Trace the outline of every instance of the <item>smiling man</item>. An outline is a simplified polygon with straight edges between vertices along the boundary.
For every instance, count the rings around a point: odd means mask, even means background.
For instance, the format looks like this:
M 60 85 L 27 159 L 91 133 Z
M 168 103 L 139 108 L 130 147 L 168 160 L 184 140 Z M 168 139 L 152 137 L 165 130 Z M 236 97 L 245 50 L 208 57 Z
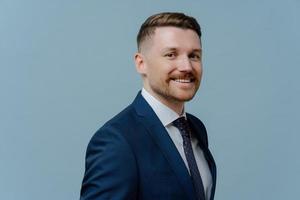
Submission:
M 133 199 L 148 200 L 213 200 L 216 186 L 216 166 L 208 147 L 207 135 L 206 130 L 202 122 L 194 116 L 185 112 L 184 104 L 193 98 L 199 88 L 202 75 L 202 57 L 201 34 L 200 26 L 194 18 L 181 13 L 159 13 L 148 18 L 141 27 L 137 37 L 138 51 L 135 55 L 135 63 L 137 71 L 141 76 L 143 81 L 143 87 L 132 104 L 102 126 L 92 138 L 88 146 L 86 156 L 86 169 L 81 190 L 81 200 L 119 199 L 135 200 Z

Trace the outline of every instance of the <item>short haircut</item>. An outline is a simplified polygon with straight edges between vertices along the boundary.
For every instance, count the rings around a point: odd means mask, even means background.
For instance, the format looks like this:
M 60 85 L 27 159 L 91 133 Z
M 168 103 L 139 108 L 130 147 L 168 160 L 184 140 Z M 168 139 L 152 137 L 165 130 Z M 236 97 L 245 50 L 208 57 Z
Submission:
M 201 37 L 201 30 L 200 26 L 195 18 L 188 16 L 183 13 L 173 12 L 165 12 L 161 13 L 155 14 L 146 19 L 146 20 L 141 26 L 137 36 L 137 43 L 138 51 L 140 51 L 141 45 L 145 40 L 153 35 L 157 27 L 164 27 L 169 26 L 176 27 L 184 29 L 190 29 L 195 31 L 199 37 L 200 39 Z

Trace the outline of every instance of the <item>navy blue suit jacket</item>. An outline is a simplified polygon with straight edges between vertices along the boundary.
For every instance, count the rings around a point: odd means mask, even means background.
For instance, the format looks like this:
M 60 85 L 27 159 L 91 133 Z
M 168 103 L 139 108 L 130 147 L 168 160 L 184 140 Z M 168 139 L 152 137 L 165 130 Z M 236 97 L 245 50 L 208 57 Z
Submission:
M 95 134 L 88 145 L 86 155 L 86 168 L 82 184 L 80 200 L 100 200 L 104 199 L 123 200 L 196 200 L 195 192 L 193 186 L 189 173 L 179 153 L 163 125 L 152 109 L 139 92 L 133 103 L 101 127 Z M 187 114 L 187 118 L 193 131 L 196 135 L 207 160 L 212 174 L 213 183 L 211 200 L 215 197 L 214 196 L 216 181 L 216 167 L 212 156 L 208 148 L 208 143 L 206 131 L 202 122 L 194 116 Z

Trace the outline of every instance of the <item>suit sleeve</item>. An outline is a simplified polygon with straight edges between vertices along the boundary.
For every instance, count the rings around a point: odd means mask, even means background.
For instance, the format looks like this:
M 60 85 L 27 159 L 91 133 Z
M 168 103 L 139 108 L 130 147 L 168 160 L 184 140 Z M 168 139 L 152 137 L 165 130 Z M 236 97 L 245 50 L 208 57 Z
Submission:
M 107 128 L 101 128 L 92 138 L 87 148 L 86 156 L 85 171 L 81 189 L 80 200 L 103 200 L 101 199 L 123 200 L 127 199 L 133 200 L 137 198 L 137 171 L 135 158 L 131 149 L 131 148 L 121 133 L 115 129 L 105 127 Z

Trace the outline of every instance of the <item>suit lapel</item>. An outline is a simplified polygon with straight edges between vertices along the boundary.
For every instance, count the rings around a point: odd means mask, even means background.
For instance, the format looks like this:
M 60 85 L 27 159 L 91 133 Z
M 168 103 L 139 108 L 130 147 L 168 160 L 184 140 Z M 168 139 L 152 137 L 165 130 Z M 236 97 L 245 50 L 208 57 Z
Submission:
M 209 199 L 214 199 L 214 196 L 216 184 L 216 167 L 215 162 L 211 153 L 208 148 L 208 145 L 206 139 L 206 135 L 207 135 L 204 125 L 203 127 L 199 126 L 199 124 L 193 120 L 192 119 L 188 113 L 187 116 L 191 128 L 193 132 L 196 136 L 200 144 L 201 148 L 204 153 L 205 157 L 207 161 L 211 172 L 213 183 L 213 185 L 211 193 L 211 198 Z
M 153 139 L 153 140 L 158 146 L 173 170 L 177 177 L 181 185 L 189 199 L 196 199 L 195 194 L 190 176 L 186 167 L 175 145 L 169 136 L 165 128 L 150 106 L 141 95 L 141 91 L 137 96 L 132 105 L 136 108 L 135 109 L 141 120 L 140 121 L 144 126 Z

